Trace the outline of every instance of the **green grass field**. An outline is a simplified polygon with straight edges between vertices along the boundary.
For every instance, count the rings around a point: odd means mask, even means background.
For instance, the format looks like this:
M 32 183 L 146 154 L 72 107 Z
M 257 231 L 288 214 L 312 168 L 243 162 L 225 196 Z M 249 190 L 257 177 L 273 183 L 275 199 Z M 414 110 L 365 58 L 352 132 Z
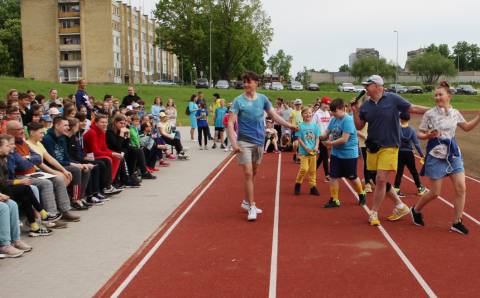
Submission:
M 189 123 L 185 113 L 185 109 L 191 95 L 199 91 L 193 87 L 181 86 L 170 86 L 136 85 L 137 94 L 146 102 L 147 111 L 149 111 L 154 97 L 160 96 L 165 100 L 170 97 L 174 98 L 178 111 L 178 119 L 179 125 Z M 4 98 L 9 89 L 13 88 L 19 90 L 19 92 L 24 92 L 28 89 L 32 89 L 38 94 L 42 94 L 48 96 L 49 89 L 53 88 L 57 89 L 61 97 L 65 97 L 76 92 L 76 85 L 68 84 L 53 83 L 19 78 L 0 77 L 0 93 Z M 355 95 L 352 93 L 342 93 L 336 91 L 336 86 L 332 84 L 321 84 L 319 92 L 305 91 L 292 91 L 286 90 L 282 91 L 258 90 L 272 99 L 279 97 L 289 100 L 300 98 L 307 104 L 312 103 L 315 99 L 326 95 L 334 98 L 339 97 L 349 101 Z M 110 94 L 121 100 L 127 93 L 127 86 L 115 84 L 92 84 L 87 86 L 87 92 L 98 100 L 103 100 L 104 94 Z M 457 109 L 464 110 L 476 110 L 480 109 L 480 96 L 472 96 L 460 95 L 454 97 L 453 104 Z M 210 100 L 215 92 L 217 92 L 228 101 L 231 101 L 243 91 L 241 90 L 229 89 L 225 90 L 221 90 L 213 89 L 200 89 L 206 95 L 206 99 Z M 404 97 L 413 103 L 428 106 L 433 106 L 433 93 L 425 94 L 405 94 Z

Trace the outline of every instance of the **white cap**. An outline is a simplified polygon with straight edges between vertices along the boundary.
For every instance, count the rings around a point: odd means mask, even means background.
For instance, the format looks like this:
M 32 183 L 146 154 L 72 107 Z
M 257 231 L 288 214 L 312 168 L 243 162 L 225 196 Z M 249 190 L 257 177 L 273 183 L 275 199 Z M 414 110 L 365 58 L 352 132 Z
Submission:
M 60 114 L 60 112 L 57 108 L 53 107 L 48 110 L 49 115 L 56 115 Z
M 295 99 L 294 104 L 295 105 L 302 105 L 302 100 L 300 99 Z
M 362 82 L 362 86 L 363 85 L 367 86 L 365 85 L 375 84 L 379 86 L 383 86 L 384 85 L 384 81 L 382 77 L 378 75 L 371 75 L 366 81 Z

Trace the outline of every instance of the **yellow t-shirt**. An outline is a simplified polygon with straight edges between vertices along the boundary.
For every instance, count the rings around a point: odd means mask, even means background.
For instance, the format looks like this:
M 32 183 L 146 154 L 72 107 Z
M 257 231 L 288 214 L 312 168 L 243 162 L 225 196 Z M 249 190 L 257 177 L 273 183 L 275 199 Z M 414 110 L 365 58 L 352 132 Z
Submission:
M 26 142 L 30 148 L 41 156 L 43 161 L 45 153 L 47 153 L 47 151 L 41 142 L 34 143 L 30 140 L 27 140 Z
M 297 126 L 301 123 L 303 122 L 303 118 L 301 114 L 301 109 L 300 111 L 294 110 L 293 109 L 290 115 L 290 123 L 293 125 Z

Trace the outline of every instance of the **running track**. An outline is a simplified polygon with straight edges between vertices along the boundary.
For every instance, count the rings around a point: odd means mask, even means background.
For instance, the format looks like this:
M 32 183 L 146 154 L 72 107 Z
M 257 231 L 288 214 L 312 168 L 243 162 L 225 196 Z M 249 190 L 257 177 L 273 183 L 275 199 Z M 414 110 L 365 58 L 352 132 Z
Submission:
M 111 278 L 97 293 L 96 297 L 332 297 L 358 296 L 381 297 L 476 297 L 480 289 L 476 281 L 480 272 L 480 203 L 478 199 L 480 182 L 467 178 L 467 200 L 464 221 L 471 232 L 468 237 L 448 232 L 453 213 L 451 205 L 453 194 L 449 183 L 444 183 L 443 199 L 432 203 L 423 211 L 427 227 L 420 228 L 413 225 L 407 216 L 398 222 L 388 222 L 385 218 L 394 206 L 387 198 L 380 213 L 382 224 L 379 228 L 368 226 L 366 208 L 359 207 L 352 191 L 344 182 L 340 189 L 341 209 L 321 209 L 329 196 L 328 184 L 323 182 L 323 173 L 317 179 L 321 197 L 308 196 L 305 182 L 300 196 L 293 196 L 293 183 L 299 166 L 292 162 L 290 154 L 266 154 L 255 183 L 257 205 L 265 211 L 256 222 L 246 222 L 246 212 L 240 209 L 243 191 L 241 174 L 235 160 L 229 157 L 191 194 L 148 240 Z M 412 205 L 418 197 L 414 195 L 415 185 L 406 176 L 401 187 L 408 195 L 404 202 Z M 371 195 L 368 194 L 367 205 L 371 205 Z

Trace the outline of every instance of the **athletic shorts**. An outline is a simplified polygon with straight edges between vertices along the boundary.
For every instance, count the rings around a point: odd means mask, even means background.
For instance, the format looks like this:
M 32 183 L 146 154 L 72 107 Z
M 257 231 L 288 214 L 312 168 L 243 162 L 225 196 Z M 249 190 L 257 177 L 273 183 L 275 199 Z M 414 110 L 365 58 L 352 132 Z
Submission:
M 241 149 L 241 152 L 237 154 L 237 158 L 238 164 L 242 165 L 247 164 L 252 164 L 254 163 L 258 165 L 261 164 L 262 159 L 263 155 L 263 146 L 262 146 L 244 141 L 238 141 L 238 144 Z
M 396 147 L 389 147 L 385 148 L 380 148 L 379 152 L 373 153 L 367 151 L 367 170 L 372 171 L 382 170 L 391 171 L 397 171 L 398 163 L 398 153 L 399 149 Z
M 292 135 L 292 142 L 296 141 L 298 139 L 298 135 L 297 137 L 296 132 L 292 132 L 291 137 Z
M 225 128 L 223 127 L 215 127 L 215 131 L 222 132 L 226 131 L 225 130 Z
M 331 154 L 330 159 L 330 178 L 346 178 L 350 180 L 353 180 L 357 178 L 357 162 L 358 158 L 345 159 L 339 158 Z

